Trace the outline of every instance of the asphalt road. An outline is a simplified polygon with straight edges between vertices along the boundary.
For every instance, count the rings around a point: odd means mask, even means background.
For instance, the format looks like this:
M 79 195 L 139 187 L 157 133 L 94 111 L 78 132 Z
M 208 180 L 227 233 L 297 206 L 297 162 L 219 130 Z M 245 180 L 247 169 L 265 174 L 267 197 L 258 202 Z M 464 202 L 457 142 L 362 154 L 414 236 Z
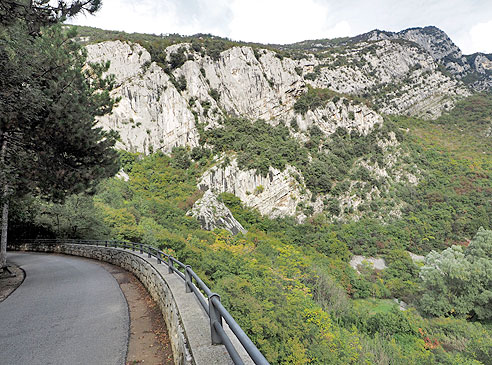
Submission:
M 62 255 L 9 252 L 8 259 L 21 267 L 26 273 L 26 278 L 19 288 L 0 304 L 0 364 L 5 365 L 44 364 L 60 365 L 85 364 L 125 364 L 129 331 L 129 317 L 127 303 L 116 280 L 102 267 L 88 260 Z

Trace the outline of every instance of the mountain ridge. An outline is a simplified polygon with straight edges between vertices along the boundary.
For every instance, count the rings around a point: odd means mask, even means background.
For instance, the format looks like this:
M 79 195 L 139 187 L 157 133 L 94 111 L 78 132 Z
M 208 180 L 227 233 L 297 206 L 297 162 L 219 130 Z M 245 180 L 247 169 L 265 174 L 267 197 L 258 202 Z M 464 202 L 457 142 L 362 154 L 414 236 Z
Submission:
M 427 28 L 423 37 L 420 28 L 413 28 L 400 33 L 413 39 L 392 39 L 388 32 L 362 35 L 355 43 L 315 53 L 297 51 L 289 53 L 252 45 L 243 45 L 205 38 L 188 39 L 157 37 L 116 40 L 85 39 L 90 62 L 111 61 L 109 73 L 115 74 L 116 87 L 112 95 L 121 99 L 113 114 L 98 119 L 103 128 L 119 130 L 121 138 L 119 147 L 131 152 L 150 153 L 160 151 L 171 153 L 177 148 L 208 149 L 216 156 L 214 166 L 204 173 L 199 184 L 201 189 L 215 194 L 232 193 L 240 197 L 244 204 L 272 217 L 293 216 L 302 221 L 311 215 L 329 211 L 333 219 L 356 220 L 365 215 L 398 217 L 405 204 L 390 191 L 417 184 L 421 173 L 408 157 L 409 152 L 401 147 L 397 128 L 389 122 L 388 115 L 411 115 L 433 120 L 474 92 L 464 82 L 447 70 L 426 49 L 414 41 L 436 41 L 435 34 L 444 38 L 443 49 L 427 47 L 443 59 L 452 54 L 462 54 L 438 28 Z M 379 212 L 368 213 L 368 205 L 383 207 Z M 267 150 L 273 144 L 281 153 Z
M 489 66 L 492 60 L 492 55 L 480 52 L 476 52 L 470 55 L 464 55 L 459 48 L 444 31 L 435 26 L 427 26 L 423 27 L 412 27 L 396 32 L 375 29 L 365 33 L 351 37 L 346 37 L 333 40 L 310 40 L 299 42 L 283 46 L 287 48 L 296 48 L 300 45 L 303 45 L 302 49 L 309 49 L 313 51 L 318 51 L 323 48 L 338 47 L 342 45 L 346 45 L 358 43 L 364 41 L 375 41 L 385 39 L 403 39 L 416 43 L 428 52 L 434 59 L 440 63 L 450 72 L 461 79 L 470 79 L 475 81 L 469 83 L 473 88 L 479 91 L 488 90 L 492 87 L 492 67 Z M 474 62 L 477 58 L 481 59 L 478 63 L 470 62 L 472 56 Z M 312 46 L 308 47 L 311 41 Z M 484 65 L 488 66 L 484 70 Z M 319 42 L 325 41 L 325 44 Z

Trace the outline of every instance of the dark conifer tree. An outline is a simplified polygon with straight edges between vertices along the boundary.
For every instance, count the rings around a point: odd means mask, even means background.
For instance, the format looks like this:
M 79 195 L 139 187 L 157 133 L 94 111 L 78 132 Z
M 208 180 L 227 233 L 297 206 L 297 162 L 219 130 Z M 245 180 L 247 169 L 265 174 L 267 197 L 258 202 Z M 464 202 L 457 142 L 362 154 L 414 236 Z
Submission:
M 73 40 L 74 34 L 63 30 L 57 22 L 84 10 L 92 12 L 98 9 L 100 1 L 76 1 L 70 4 L 60 1 L 57 7 L 49 6 L 47 1 L 1 1 L 0 17 L 0 176 L 2 215 L 2 231 L 0 253 L 0 268 L 5 268 L 9 201 L 28 192 L 49 200 L 60 201 L 69 194 L 92 190 L 97 182 L 102 178 L 114 175 L 118 169 L 117 154 L 112 148 L 116 140 L 116 135 L 96 127 L 95 117 L 111 112 L 114 102 L 109 93 L 112 87 L 112 77 L 102 77 L 109 65 L 86 64 L 86 51 Z

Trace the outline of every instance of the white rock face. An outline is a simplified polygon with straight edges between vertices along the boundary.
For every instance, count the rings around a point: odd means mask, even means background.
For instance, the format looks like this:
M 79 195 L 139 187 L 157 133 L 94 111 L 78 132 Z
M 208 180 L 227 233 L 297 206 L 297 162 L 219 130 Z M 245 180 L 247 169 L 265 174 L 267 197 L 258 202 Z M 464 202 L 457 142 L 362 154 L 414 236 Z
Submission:
M 204 193 L 203 197 L 196 202 L 188 214 L 196 218 L 201 224 L 203 229 L 210 230 L 210 231 L 216 228 L 224 228 L 233 234 L 242 233 L 246 233 L 246 231 L 243 227 L 234 217 L 231 212 L 222 202 L 218 201 L 216 195 L 209 190 Z
M 299 185 L 294 176 L 300 175 L 296 168 L 289 166 L 282 172 L 276 169 L 270 167 L 269 173 L 266 177 L 256 174 L 256 170 L 240 170 L 237 164 L 237 160 L 233 158 L 228 166 L 223 167 L 219 165 L 212 168 L 203 175 L 200 180 L 198 186 L 203 191 L 211 191 L 216 194 L 227 192 L 231 193 L 239 197 L 246 206 L 256 209 L 263 215 L 267 215 L 273 218 L 283 216 L 295 216 L 297 205 L 300 201 L 305 200 L 305 197 L 301 195 Z
M 485 62 L 489 61 L 487 55 L 479 53 L 471 56 L 464 56 L 461 51 L 446 34 L 444 31 L 432 26 L 421 28 L 412 28 L 395 33 L 391 32 L 373 31 L 358 37 L 369 41 L 373 41 L 393 39 L 407 40 L 415 43 L 429 54 L 436 62 L 445 67 L 445 69 L 459 79 L 462 79 L 471 74 L 476 81 L 471 84 L 471 88 L 477 91 L 492 90 L 492 75 L 484 71 L 481 65 L 481 61 L 486 60 Z
M 344 53 L 327 53 L 327 58 L 315 62 L 311 69 L 307 68 L 305 72 L 313 71 L 318 68 L 319 75 L 315 80 L 310 82 L 313 86 L 321 88 L 328 88 L 342 93 L 360 95 L 370 95 L 374 104 L 385 114 L 401 114 L 406 113 L 426 118 L 436 118 L 445 110 L 451 109 L 457 99 L 470 95 L 470 91 L 461 82 L 446 75 L 439 70 L 439 66 L 431 54 L 423 51 L 418 45 L 409 42 L 403 43 L 390 39 L 386 33 L 382 33 L 377 37 L 370 37 L 371 42 L 361 42 L 347 48 Z
M 411 258 L 414 263 L 420 262 L 424 262 L 425 260 L 425 256 L 421 255 L 418 255 L 408 251 L 409 254 Z
M 444 57 L 458 58 L 462 58 L 462 52 L 447 35 L 445 32 L 435 27 L 429 26 L 431 27 L 419 28 L 413 28 L 407 29 L 398 33 L 398 37 L 417 43 L 427 51 L 435 60 L 446 58 Z
M 116 129 L 122 138 L 117 147 L 132 151 L 147 153 L 160 150 L 168 153 L 176 146 L 197 146 L 199 139 L 198 126 L 208 129 L 221 127 L 220 120 L 226 116 L 244 117 L 250 120 L 263 119 L 271 125 L 286 124 L 291 134 L 302 142 L 308 142 L 308 130 L 315 125 L 328 137 L 340 128 L 366 135 L 380 127 L 385 122 L 379 113 L 416 115 L 428 118 L 435 118 L 454 105 L 455 101 L 471 94 L 462 82 L 441 70 L 438 60 L 448 57 L 462 57 L 460 50 L 443 41 L 441 48 L 439 35 L 430 29 L 424 31 L 408 30 L 404 33 L 372 32 L 338 50 L 329 49 L 322 55 L 305 54 L 300 60 L 283 57 L 270 50 L 253 49 L 249 47 L 231 47 L 213 58 L 185 43 L 170 46 L 165 50 L 168 61 L 174 52 L 183 53 L 183 63 L 165 71 L 151 60 L 150 54 L 141 45 L 115 41 L 87 45 L 89 62 L 111 61 L 109 73 L 115 75 L 116 87 L 112 95 L 121 99 L 111 115 L 101 117 L 98 122 L 106 129 Z M 384 158 L 378 164 L 358 160 L 353 167 L 363 166 L 370 176 L 378 180 L 378 188 L 365 181 L 345 181 L 344 190 L 332 195 L 319 195 L 311 201 L 311 193 L 306 187 L 300 171 L 289 165 L 283 172 L 271 168 L 265 178 L 253 170 L 241 171 L 235 159 L 226 167 L 219 163 L 201 177 L 199 185 L 202 190 L 215 193 L 230 192 L 239 197 L 245 205 L 271 217 L 294 216 L 301 221 L 306 218 L 306 214 L 327 212 L 328 201 L 338 200 L 340 213 L 335 219 L 357 219 L 372 200 L 383 198 L 389 185 L 399 182 L 413 184 L 418 183 L 418 170 L 412 174 L 405 170 L 409 166 L 394 168 L 402 158 L 395 136 L 387 140 L 383 137 L 375 142 L 383 149 Z M 308 91 L 308 85 L 317 88 L 325 88 L 337 92 L 331 100 L 320 102 L 318 107 L 303 114 L 294 112 L 294 106 L 300 95 Z M 489 72 L 492 62 L 486 57 L 476 56 L 474 68 Z M 203 220 L 213 226 L 220 223 L 203 213 Z M 398 217 L 401 207 L 396 204 L 394 211 L 384 213 Z M 362 96 L 365 102 L 353 100 Z M 215 206 L 211 199 L 208 205 Z
M 478 72 L 483 73 L 492 71 L 492 61 L 487 57 L 485 55 L 479 54 L 475 59 L 474 64 L 475 68 Z
M 330 101 L 324 108 L 319 108 L 314 110 L 310 110 L 304 115 L 295 114 L 291 117 L 295 118 L 299 127 L 302 131 L 307 131 L 309 127 L 316 126 L 327 135 L 334 133 L 340 126 L 348 131 L 357 130 L 360 134 L 367 135 L 377 125 L 383 124 L 383 118 L 378 114 L 363 104 L 354 105 L 350 103 L 344 103 L 349 100 L 341 99 L 335 103 Z
M 294 113 L 293 106 L 300 95 L 306 91 L 306 82 L 303 77 L 315 70 L 320 74 L 315 80 L 306 80 L 315 87 L 328 88 L 341 93 L 359 95 L 366 94 L 373 95 L 374 104 L 383 112 L 393 114 L 406 113 L 431 118 L 439 116 L 443 110 L 452 108 L 456 99 L 469 95 L 468 90 L 458 81 L 441 73 L 433 57 L 462 53 L 450 46 L 437 49 L 428 34 L 410 30 L 404 34 L 375 33 L 371 39 L 347 47 L 343 52 L 327 53 L 326 57 L 320 59 L 308 54 L 301 61 L 279 56 L 271 50 L 254 50 L 250 47 L 234 47 L 222 52 L 217 60 L 193 50 L 190 44 L 175 44 L 166 49 L 168 60 L 173 52 L 183 52 L 187 61 L 168 74 L 153 62 L 148 52 L 141 45 L 115 41 L 104 42 L 87 46 L 89 62 L 111 61 L 109 73 L 115 75 L 117 88 L 113 92 L 113 96 L 122 98 L 112 114 L 98 119 L 103 128 L 117 130 L 121 137 L 120 148 L 147 153 L 159 150 L 170 152 L 174 146 L 197 146 L 199 137 L 195 122 L 201 122 L 208 128 L 218 127 L 218 121 L 224 114 L 242 116 L 252 120 L 263 119 L 274 125 L 295 118 L 302 131 L 316 124 L 325 134 L 332 134 L 337 127 L 356 129 L 365 134 L 383 119 L 366 105 L 330 103 L 303 116 Z M 476 57 L 477 68 L 484 69 L 489 66 L 487 57 Z M 186 87 L 178 91 L 172 79 L 186 79 Z M 399 37 L 416 43 L 394 41 Z
M 268 121 L 281 116 L 291 109 L 295 101 L 295 97 L 302 93 L 305 85 L 301 77 L 296 74 L 295 69 L 296 63 L 292 60 L 287 58 L 282 60 L 276 58 L 274 51 L 260 50 L 258 60 L 250 47 L 235 47 L 222 52 L 220 61 L 216 62 L 207 57 L 201 61 L 211 88 L 219 92 L 221 105 L 229 113 L 246 116 L 254 120 L 260 118 Z M 192 78 L 186 77 L 188 81 L 193 82 Z
M 104 128 L 117 130 L 120 134 L 121 142 L 117 147 L 125 149 L 129 151 L 146 153 L 159 150 L 170 152 L 173 147 L 184 145 L 196 146 L 198 142 L 198 133 L 196 129 L 193 114 L 188 108 L 188 100 L 182 96 L 170 81 L 169 76 L 158 66 L 150 61 L 150 54 L 140 45 L 124 43 L 120 41 L 112 41 L 87 46 L 88 54 L 89 62 L 112 61 L 108 74 L 114 74 L 117 86 L 112 95 L 121 99 L 111 115 L 100 117 L 99 122 Z
M 159 150 L 170 152 L 174 146 L 197 146 L 199 137 L 195 122 L 203 123 L 207 129 L 220 127 L 218 120 L 226 114 L 246 117 L 251 120 L 261 118 L 274 125 L 295 119 L 301 132 L 293 134 L 302 140 L 306 138 L 302 133 L 315 125 L 328 136 L 341 127 L 349 131 L 354 130 L 365 135 L 384 122 L 381 116 L 363 104 L 355 104 L 345 98 L 329 102 L 317 109 L 308 111 L 305 115 L 294 113 L 293 106 L 299 96 L 306 91 L 306 83 L 299 74 L 299 67 L 307 67 L 315 61 L 313 57 L 297 61 L 287 58 L 279 59 L 274 52 L 267 50 L 254 50 L 249 47 L 235 47 L 222 52 L 219 59 L 215 60 L 194 51 L 189 44 L 172 45 L 166 49 L 168 60 L 173 52 L 183 52 L 187 60 L 170 74 L 151 61 L 149 53 L 140 45 L 114 41 L 87 46 L 90 62 L 112 61 L 108 73 L 115 75 L 116 87 L 112 95 L 121 99 L 111 115 L 100 118 L 99 122 L 104 128 L 117 130 L 122 138 L 118 147 L 131 151 L 147 153 Z M 216 167 L 205 174 L 200 181 L 201 190 L 210 190 L 215 193 L 230 192 L 238 196 L 247 206 L 252 207 L 271 217 L 284 216 L 296 216 L 300 221 L 306 217 L 297 207 L 301 201 L 319 213 L 323 208 L 321 197 L 312 203 L 309 198 L 312 194 L 304 186 L 302 177 L 297 180 L 293 177 L 302 175 L 292 166 L 282 172 L 271 168 L 266 178 L 251 171 L 240 171 L 235 160 L 230 166 L 223 168 Z M 182 90 L 177 89 L 172 79 L 186 79 L 186 88 Z
M 432 67 L 434 63 L 432 57 L 422 52 L 415 45 L 397 43 L 389 40 L 382 40 L 375 42 L 364 42 L 353 45 L 342 54 L 334 54 L 319 62 L 322 66 L 321 75 L 314 83 L 320 87 L 327 87 L 345 93 L 357 93 L 367 88 L 380 87 L 385 84 L 401 79 L 418 64 L 425 69 Z
M 383 119 L 367 106 L 337 103 L 328 103 L 325 108 L 308 112 L 304 117 L 294 113 L 293 106 L 298 96 L 306 91 L 305 81 L 296 71 L 296 67 L 312 63 L 313 59 L 297 61 L 287 58 L 279 59 L 274 52 L 267 50 L 254 51 L 249 47 L 234 47 L 222 52 L 219 61 L 193 51 L 188 44 L 173 45 L 166 49 L 168 55 L 183 49 L 189 60 L 172 72 L 175 79 L 182 77 L 186 80 L 186 89 L 181 91 L 177 89 L 167 74 L 151 60 L 148 52 L 138 44 L 111 41 L 87 46 L 89 62 L 111 61 L 108 73 L 114 75 L 117 86 L 112 95 L 121 99 L 111 115 L 99 118 L 99 122 L 104 128 L 117 130 L 122 138 L 118 147 L 131 151 L 148 153 L 159 150 L 170 152 L 174 146 L 197 146 L 199 137 L 195 122 L 204 123 L 207 129 L 217 127 L 217 122 L 224 114 L 242 116 L 252 120 L 263 119 L 273 125 L 296 118 L 302 131 L 316 123 L 326 134 L 332 134 L 339 126 L 349 129 L 357 129 L 362 133 L 366 133 L 377 123 Z
M 364 262 L 366 262 L 370 264 L 374 269 L 378 270 L 382 270 L 386 268 L 387 266 L 385 260 L 382 258 L 367 257 L 359 255 L 354 255 L 349 263 L 351 267 L 359 273 L 359 266 Z

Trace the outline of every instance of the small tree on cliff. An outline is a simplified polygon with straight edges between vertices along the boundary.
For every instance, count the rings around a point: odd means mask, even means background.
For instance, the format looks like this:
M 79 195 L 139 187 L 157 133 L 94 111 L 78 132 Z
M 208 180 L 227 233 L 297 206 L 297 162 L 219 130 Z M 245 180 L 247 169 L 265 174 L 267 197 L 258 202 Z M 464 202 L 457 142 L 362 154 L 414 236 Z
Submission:
M 2 230 L 0 250 L 0 270 L 6 268 L 6 253 L 9 201 L 13 198 L 29 192 L 49 200 L 59 201 L 69 194 L 91 190 L 100 179 L 113 175 L 118 171 L 117 155 L 113 148 L 116 138 L 115 134 L 95 127 L 95 117 L 110 112 L 115 102 L 108 93 L 112 87 L 112 79 L 101 77 L 109 65 L 86 65 L 86 51 L 71 39 L 74 35 L 64 31 L 60 25 L 42 27 L 84 9 L 81 2 L 74 2 L 74 9 L 60 1 L 57 8 L 49 7 L 47 0 L 10 2 L 14 10 L 6 16 L 4 1 L 0 7 L 0 176 L 2 216 Z M 23 3 L 36 4 L 36 8 L 23 13 Z M 86 1 L 85 7 L 100 1 Z M 16 9 L 15 4 L 20 4 L 21 10 Z

